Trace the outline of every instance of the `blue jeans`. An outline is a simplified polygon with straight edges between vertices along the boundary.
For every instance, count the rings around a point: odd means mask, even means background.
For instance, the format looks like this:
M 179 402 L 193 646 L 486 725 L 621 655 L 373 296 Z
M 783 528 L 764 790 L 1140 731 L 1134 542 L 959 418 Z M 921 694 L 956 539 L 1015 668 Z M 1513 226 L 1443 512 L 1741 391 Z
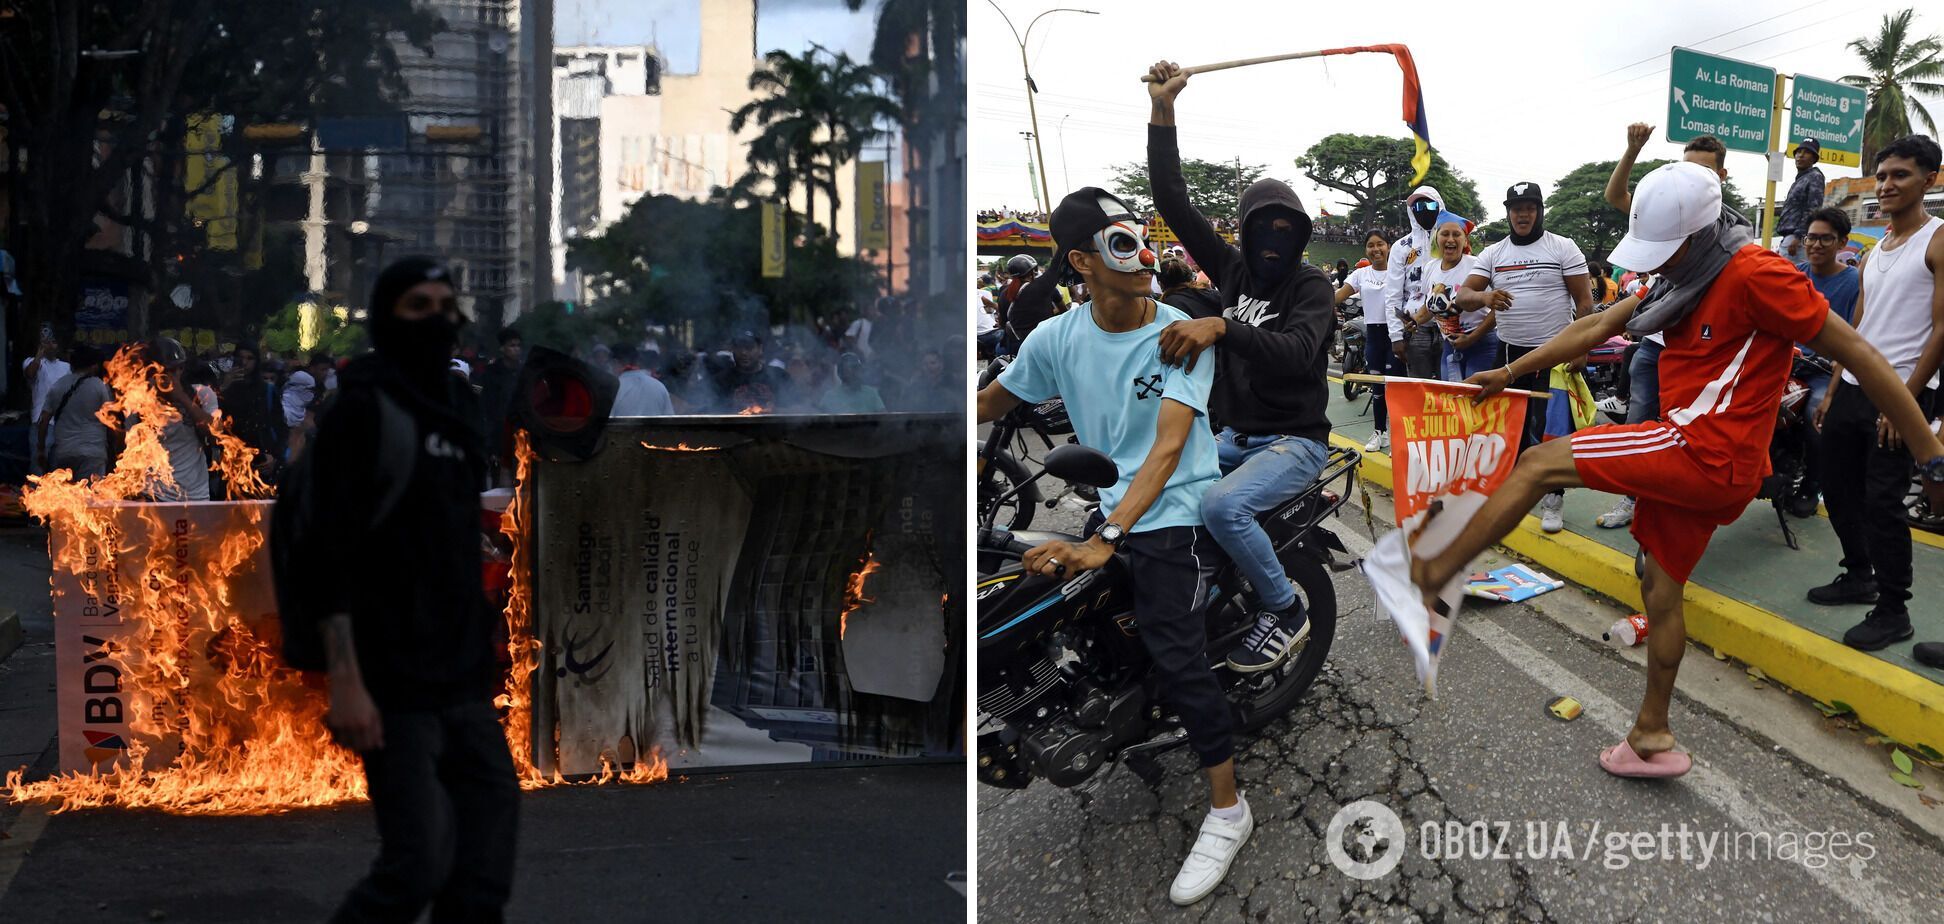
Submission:
M 1273 612 L 1288 608 L 1296 598 L 1268 536 L 1255 517 L 1293 498 L 1310 486 L 1325 464 L 1329 453 L 1323 442 L 1290 436 L 1244 436 L 1226 427 L 1215 437 L 1223 478 L 1203 496 L 1202 509 L 1205 526 L 1256 591 L 1259 604 Z
M 1383 324 L 1366 324 L 1365 355 L 1365 373 L 1373 375 L 1402 375 L 1404 371 L 1403 362 L 1394 356 L 1387 326 Z M 1384 385 L 1372 385 L 1373 396 L 1373 421 L 1375 430 L 1380 433 L 1387 431 L 1388 419 Z
M 1468 348 L 1459 351 L 1449 340 L 1444 343 L 1441 365 L 1441 378 L 1446 381 L 1459 382 L 1474 374 L 1496 368 L 1501 341 L 1495 333 L 1487 332 Z
M 1658 361 L 1663 348 L 1662 344 L 1643 340 L 1637 346 L 1628 367 L 1629 383 L 1629 400 L 1626 423 L 1633 424 L 1659 419 Z

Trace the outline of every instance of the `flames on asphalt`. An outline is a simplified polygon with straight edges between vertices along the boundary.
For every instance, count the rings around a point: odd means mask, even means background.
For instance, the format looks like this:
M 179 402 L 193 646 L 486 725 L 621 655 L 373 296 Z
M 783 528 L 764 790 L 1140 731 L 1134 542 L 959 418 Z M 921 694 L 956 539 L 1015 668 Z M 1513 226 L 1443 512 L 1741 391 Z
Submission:
M 233 588 L 249 571 L 267 537 L 268 504 L 240 505 L 245 525 L 222 538 L 201 571 L 179 565 L 172 542 L 136 547 L 122 539 L 116 509 L 176 487 L 161 432 L 181 415 L 155 385 L 159 369 L 128 348 L 110 359 L 103 374 L 115 397 L 99 411 L 102 421 L 125 431 L 126 447 L 107 476 L 79 482 L 65 469 L 31 479 L 22 501 L 29 513 L 75 541 L 50 546 L 54 570 L 82 576 L 84 593 L 97 598 L 118 594 L 134 629 L 114 650 L 126 699 L 127 758 L 89 773 L 70 772 L 28 782 L 25 767 L 9 772 L 0 784 L 0 799 L 53 802 L 53 812 L 99 807 L 152 808 L 182 814 L 261 814 L 363 799 L 367 791 L 357 756 L 332 742 L 323 721 L 328 705 L 321 677 L 301 675 L 282 664 L 275 619 L 247 618 L 230 605 Z M 534 456 L 521 433 L 519 445 L 520 486 L 502 519 L 502 529 L 513 541 L 513 581 L 506 609 L 512 670 L 507 691 L 497 699 L 523 789 L 569 782 L 534 767 L 529 692 L 541 645 L 531 634 L 532 567 L 525 485 Z M 211 429 L 219 453 L 215 464 L 236 499 L 265 498 L 271 493 L 253 468 L 255 452 L 233 435 L 220 415 Z M 91 546 L 117 557 L 140 556 L 142 580 L 93 587 L 86 557 Z M 589 783 L 656 781 L 667 778 L 667 764 L 652 751 L 622 771 L 619 756 Z M 149 536 L 171 535 L 158 506 L 135 506 Z

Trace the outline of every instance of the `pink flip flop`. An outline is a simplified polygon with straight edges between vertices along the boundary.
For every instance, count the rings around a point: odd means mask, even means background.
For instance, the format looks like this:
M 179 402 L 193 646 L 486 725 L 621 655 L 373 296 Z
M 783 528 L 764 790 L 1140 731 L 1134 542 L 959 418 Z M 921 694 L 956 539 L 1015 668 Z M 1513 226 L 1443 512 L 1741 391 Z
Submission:
M 1600 763 L 1604 770 L 1612 775 L 1629 778 L 1675 778 L 1683 775 L 1691 769 L 1692 762 L 1691 756 L 1685 752 L 1669 751 L 1656 753 L 1650 758 L 1642 759 L 1624 738 L 1620 743 L 1601 752 Z

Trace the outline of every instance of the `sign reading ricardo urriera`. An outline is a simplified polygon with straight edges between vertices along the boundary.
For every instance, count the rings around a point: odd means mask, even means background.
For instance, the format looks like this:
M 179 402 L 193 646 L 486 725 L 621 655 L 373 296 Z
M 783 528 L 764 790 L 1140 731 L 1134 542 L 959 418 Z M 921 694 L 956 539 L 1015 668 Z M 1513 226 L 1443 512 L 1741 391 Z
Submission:
M 1681 144 L 1701 135 L 1712 135 L 1720 139 L 1728 149 L 1760 153 L 1770 149 L 1770 123 L 1773 113 L 1776 71 L 1772 68 L 1677 47 L 1671 52 L 1668 141 Z

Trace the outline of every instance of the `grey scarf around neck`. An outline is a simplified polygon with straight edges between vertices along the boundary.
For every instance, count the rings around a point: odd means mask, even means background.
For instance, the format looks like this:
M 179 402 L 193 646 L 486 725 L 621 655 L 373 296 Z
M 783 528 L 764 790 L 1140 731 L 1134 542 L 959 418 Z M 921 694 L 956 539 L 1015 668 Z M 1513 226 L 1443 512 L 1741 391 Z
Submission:
M 1694 310 L 1733 255 L 1753 240 L 1753 230 L 1749 221 L 1732 208 L 1724 206 L 1717 223 L 1690 236 L 1688 253 L 1679 263 L 1661 274 L 1650 290 L 1648 298 L 1636 306 L 1626 325 L 1627 332 L 1636 337 L 1661 332 L 1678 323 Z

